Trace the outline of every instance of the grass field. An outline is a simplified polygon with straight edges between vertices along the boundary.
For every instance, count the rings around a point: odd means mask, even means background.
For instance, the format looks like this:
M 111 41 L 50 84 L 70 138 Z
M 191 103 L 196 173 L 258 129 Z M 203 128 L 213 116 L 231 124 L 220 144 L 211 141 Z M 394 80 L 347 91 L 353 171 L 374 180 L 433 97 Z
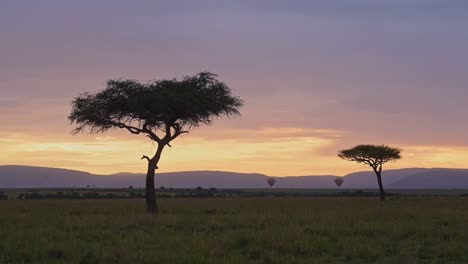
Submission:
M 424 263 L 468 263 L 468 197 L 409 198 L 393 198 L 382 203 L 375 198 L 252 198 L 212 199 L 160 199 L 161 215 L 153 217 L 144 213 L 144 201 L 139 199 L 127 200 L 80 200 L 0 201 L 0 263 L 217 263 Z

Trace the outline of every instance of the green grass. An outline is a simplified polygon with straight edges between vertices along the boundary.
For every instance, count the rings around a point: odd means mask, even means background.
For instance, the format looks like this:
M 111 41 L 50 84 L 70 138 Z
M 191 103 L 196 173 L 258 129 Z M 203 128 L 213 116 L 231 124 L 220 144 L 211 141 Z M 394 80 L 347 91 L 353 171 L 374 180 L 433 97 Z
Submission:
M 468 197 L 446 197 L 442 198 L 395 198 L 382 203 L 375 198 L 296 198 L 276 199 L 272 198 L 196 199 L 160 199 L 161 215 L 155 217 L 145 214 L 143 200 L 82 200 L 0 201 L 0 263 L 217 263 L 392 263 L 468 263 Z

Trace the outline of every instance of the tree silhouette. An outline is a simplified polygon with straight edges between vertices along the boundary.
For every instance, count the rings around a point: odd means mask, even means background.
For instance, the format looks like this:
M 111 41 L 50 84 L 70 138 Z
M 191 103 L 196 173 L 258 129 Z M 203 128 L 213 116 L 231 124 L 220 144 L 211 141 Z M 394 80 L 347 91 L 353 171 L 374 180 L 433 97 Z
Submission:
M 350 149 L 340 151 L 338 156 L 343 159 L 360 163 L 365 164 L 371 167 L 374 171 L 377 176 L 380 194 L 380 199 L 385 201 L 385 194 L 382 182 L 382 174 L 383 164 L 393 160 L 397 160 L 401 158 L 401 150 L 397 148 L 393 148 L 388 146 L 382 145 L 359 145 Z
M 69 119 L 76 126 L 75 133 L 83 132 L 96 133 L 101 133 L 113 128 L 125 129 L 132 134 L 141 134 L 145 135 L 157 144 L 156 153 L 151 157 L 143 155 L 142 159 L 146 159 L 148 163 L 146 179 L 146 203 L 148 212 L 157 213 L 158 209 L 156 199 L 154 177 L 165 145 L 171 147 L 171 142 L 181 135 L 189 132 L 190 128 L 211 124 L 214 118 L 224 116 L 228 117 L 239 115 L 239 110 L 243 103 L 241 99 L 233 95 L 231 88 L 217 79 L 217 75 L 209 72 L 202 72 L 192 76 L 186 76 L 181 79 L 159 80 L 143 84 L 133 80 L 109 80 L 105 89 L 95 94 L 85 93 L 75 98 L 72 103 L 72 109 Z

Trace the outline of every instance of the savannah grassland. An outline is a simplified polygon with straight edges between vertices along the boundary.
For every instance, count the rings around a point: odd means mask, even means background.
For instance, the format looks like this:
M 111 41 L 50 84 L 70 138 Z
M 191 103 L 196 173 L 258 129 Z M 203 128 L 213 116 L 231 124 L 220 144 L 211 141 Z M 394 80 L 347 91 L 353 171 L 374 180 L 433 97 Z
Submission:
M 215 264 L 232 263 L 416 263 L 468 263 L 468 197 L 395 197 L 381 203 L 376 197 L 353 197 L 275 198 L 253 198 L 159 199 L 161 214 L 155 217 L 145 213 L 143 199 L 97 200 L 18 200 L 0 201 L 0 263 L 211 263 Z

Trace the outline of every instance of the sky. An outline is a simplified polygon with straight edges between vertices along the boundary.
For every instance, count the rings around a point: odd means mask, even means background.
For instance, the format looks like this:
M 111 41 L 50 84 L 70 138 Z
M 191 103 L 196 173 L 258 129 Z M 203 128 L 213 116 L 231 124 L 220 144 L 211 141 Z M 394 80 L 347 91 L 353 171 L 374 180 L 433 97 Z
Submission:
M 79 0 L 1 0 L 0 9 L 0 165 L 13 164 L 68 168 L 103 174 L 122 172 L 145 172 L 146 163 L 139 158 L 154 153 L 155 145 L 146 138 L 116 130 L 100 135 L 72 135 L 73 127 L 67 119 L 73 98 L 85 91 L 95 92 L 104 88 L 107 79 L 128 78 L 145 82 L 149 80 L 179 77 L 207 70 L 215 73 L 246 102 L 241 117 L 229 120 L 216 120 L 212 126 L 199 128 L 177 139 L 172 148 L 166 148 L 159 166 L 161 172 L 193 170 L 217 170 L 264 173 L 275 176 L 310 175 L 343 175 L 354 171 L 367 170 L 364 166 L 340 160 L 337 156 L 338 151 L 359 144 L 386 144 L 403 149 L 403 160 L 386 165 L 387 168 L 419 167 L 468 168 L 468 5 L 465 0 L 359 0 L 349 1 L 327 0 L 232 0 L 175 0 L 167 1 Z

